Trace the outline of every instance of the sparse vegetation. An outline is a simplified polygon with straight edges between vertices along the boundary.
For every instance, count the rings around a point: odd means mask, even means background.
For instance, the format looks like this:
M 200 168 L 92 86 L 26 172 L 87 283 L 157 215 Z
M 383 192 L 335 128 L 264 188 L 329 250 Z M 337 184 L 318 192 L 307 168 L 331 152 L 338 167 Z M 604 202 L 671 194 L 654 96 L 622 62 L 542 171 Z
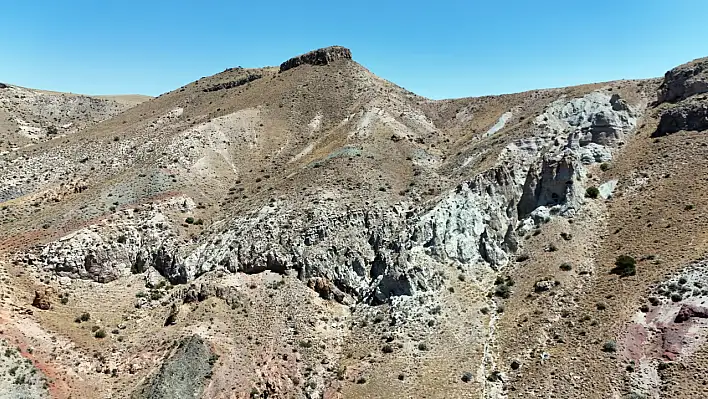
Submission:
M 630 256 L 626 255 L 621 255 L 617 257 L 615 263 L 615 267 L 611 271 L 612 274 L 616 274 L 621 277 L 634 276 L 636 273 L 636 262 L 634 258 Z
M 107 335 L 106 331 L 102 329 L 98 329 L 94 334 L 95 338 L 102 339 L 106 337 Z
M 185 219 L 185 223 L 190 224 L 194 224 L 195 220 L 193 217 L 188 217 Z
M 613 353 L 617 351 L 617 345 L 616 341 L 613 340 L 609 340 L 605 342 L 603 346 L 603 350 L 604 352 Z
M 571 271 L 572 269 L 572 265 L 569 263 L 565 262 L 561 264 L 559 268 L 563 271 Z
M 590 186 L 592 187 L 588 187 L 586 190 L 585 196 L 589 198 L 594 199 L 598 198 L 598 197 L 600 193 L 598 188 L 594 186 Z

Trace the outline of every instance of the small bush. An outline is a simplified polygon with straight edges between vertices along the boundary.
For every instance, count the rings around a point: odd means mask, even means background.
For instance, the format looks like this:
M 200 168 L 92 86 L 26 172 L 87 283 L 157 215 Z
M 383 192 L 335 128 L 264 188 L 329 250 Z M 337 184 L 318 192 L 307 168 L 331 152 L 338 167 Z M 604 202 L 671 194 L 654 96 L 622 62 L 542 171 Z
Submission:
M 621 255 L 617 257 L 615 263 L 615 267 L 611 271 L 612 274 L 616 274 L 621 277 L 634 276 L 636 273 L 636 262 L 634 258 L 630 256 L 626 255 Z
M 508 285 L 504 284 L 500 284 L 495 287 L 494 294 L 496 296 L 505 299 L 509 298 L 510 296 L 511 291 Z
M 80 321 L 85 322 L 89 320 L 90 320 L 90 315 L 87 311 L 86 313 L 83 313 L 80 317 Z
M 608 170 L 611 169 L 611 165 L 609 163 L 605 162 L 600 165 L 600 168 L 603 172 Z
M 106 337 L 107 335 L 107 334 L 104 329 L 100 329 L 96 331 L 94 335 L 97 338 L 102 339 Z
M 393 347 L 391 345 L 387 344 L 383 346 L 381 350 L 382 350 L 383 353 L 392 353 L 393 351 Z
M 127 237 L 125 235 L 121 235 L 117 238 L 117 242 L 121 244 L 125 244 L 127 241 Z
M 185 223 L 189 224 L 193 224 L 195 221 L 196 220 L 192 217 L 188 217 L 185 219 Z
M 608 340 L 603 346 L 603 350 L 604 352 L 613 353 L 617 351 L 617 345 L 616 341 L 612 340 Z
M 559 268 L 563 271 L 570 271 L 572 270 L 572 266 L 570 263 L 564 262 L 566 263 L 562 263 Z
M 598 198 L 599 194 L 599 190 L 597 187 L 591 186 L 590 188 L 589 186 L 586 190 L 585 196 L 589 198 L 594 199 Z
M 525 254 L 521 254 L 517 256 L 516 261 L 519 262 L 523 262 L 529 259 L 530 258 L 529 255 Z

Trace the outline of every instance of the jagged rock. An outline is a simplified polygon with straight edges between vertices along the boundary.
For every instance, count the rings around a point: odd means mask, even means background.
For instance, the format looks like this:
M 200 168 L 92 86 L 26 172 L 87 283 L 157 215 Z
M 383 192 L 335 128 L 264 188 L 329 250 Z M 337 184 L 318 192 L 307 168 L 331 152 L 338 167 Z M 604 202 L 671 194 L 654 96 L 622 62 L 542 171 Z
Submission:
M 664 80 L 659 88 L 657 98 L 657 105 L 666 102 L 674 103 L 688 98 L 694 95 L 708 92 L 708 58 L 700 58 L 672 69 L 665 74 Z
M 632 108 L 616 94 L 611 95 L 597 90 L 582 97 L 569 100 L 559 100 L 551 103 L 546 111 L 535 120 L 537 125 L 555 132 L 573 132 L 569 140 L 568 147 L 575 150 L 592 143 L 607 146 L 621 140 L 624 135 L 636 127 L 637 117 L 637 111 Z
M 333 299 L 341 303 L 344 301 L 344 293 L 335 287 L 328 279 L 320 277 L 310 278 L 307 285 L 316 292 L 324 299 L 329 300 Z
M 35 296 L 33 301 L 32 306 L 42 310 L 49 310 L 51 307 L 51 303 L 49 298 L 50 296 L 50 289 L 39 289 L 35 291 Z
M 686 321 L 692 318 L 708 318 L 708 308 L 694 305 L 687 304 L 683 304 L 676 317 L 675 318 L 674 322 L 681 323 Z
M 575 209 L 579 207 L 580 197 L 577 193 L 577 185 L 582 177 L 577 173 L 572 154 L 563 154 L 560 159 L 550 158 L 544 158 L 539 172 L 535 167 L 529 169 L 521 198 L 517 207 L 519 218 L 523 219 L 532 213 L 536 208 L 566 204 L 567 208 Z
M 178 304 L 176 303 L 172 303 L 170 310 L 167 317 L 166 317 L 164 325 L 167 326 L 176 324 L 177 316 L 179 315 L 179 311 L 180 309 Z
M 555 287 L 556 283 L 552 280 L 542 280 L 537 282 L 536 282 L 534 286 L 534 291 L 538 293 L 548 291 Z
M 659 124 L 656 131 L 652 135 L 652 137 L 659 137 L 664 136 L 681 131 L 703 131 L 708 130 L 708 104 L 705 98 L 701 99 L 694 99 L 686 100 L 666 110 L 662 111 Z
M 350 60 L 352 59 L 351 51 L 349 49 L 339 46 L 332 46 L 315 50 L 290 59 L 280 65 L 280 73 L 304 64 L 317 65 L 325 65 L 341 59 Z
M 6 89 L 10 87 L 6 84 L 0 82 L 0 89 Z

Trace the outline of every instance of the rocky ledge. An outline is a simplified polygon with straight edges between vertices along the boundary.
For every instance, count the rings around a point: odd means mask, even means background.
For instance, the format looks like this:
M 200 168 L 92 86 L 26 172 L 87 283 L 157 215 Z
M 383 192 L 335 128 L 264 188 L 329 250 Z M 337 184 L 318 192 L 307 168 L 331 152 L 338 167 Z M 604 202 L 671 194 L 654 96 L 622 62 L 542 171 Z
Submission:
M 658 93 L 657 103 L 659 104 L 667 102 L 674 103 L 688 98 L 694 95 L 708 92 L 708 57 L 701 58 L 679 66 L 665 73 L 664 81 L 660 87 Z
M 351 60 L 352 58 L 351 51 L 345 47 L 337 46 L 332 46 L 324 48 L 318 49 L 290 59 L 280 65 L 280 73 L 304 64 L 317 65 L 327 65 L 337 60 L 344 59 Z

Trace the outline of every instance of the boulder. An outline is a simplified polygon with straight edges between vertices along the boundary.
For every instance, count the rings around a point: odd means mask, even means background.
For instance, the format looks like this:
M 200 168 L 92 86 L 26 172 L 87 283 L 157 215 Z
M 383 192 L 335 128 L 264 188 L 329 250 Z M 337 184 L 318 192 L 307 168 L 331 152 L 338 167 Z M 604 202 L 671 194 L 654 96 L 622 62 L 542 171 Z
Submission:
M 657 105 L 665 102 L 674 103 L 688 98 L 694 95 L 708 92 L 708 57 L 701 58 L 679 66 L 665 73 L 664 81 L 658 89 L 657 98 Z
M 337 46 L 332 46 L 315 50 L 290 59 L 280 65 L 280 73 L 304 64 L 317 65 L 326 65 L 340 59 L 351 60 L 352 58 L 351 51 L 345 47 Z
M 6 89 L 10 87 L 6 84 L 0 82 L 0 89 Z
M 333 299 L 341 303 L 344 298 L 344 294 L 338 289 L 334 285 L 331 281 L 326 278 L 320 277 L 314 277 L 309 280 L 307 285 L 316 292 L 324 299 L 329 300 Z
M 35 296 L 32 305 L 37 308 L 43 310 L 49 310 L 51 307 L 51 303 L 49 299 L 50 294 L 49 290 L 45 289 L 39 289 L 35 291 Z
M 674 321 L 676 323 L 681 323 L 688 320 L 692 318 L 708 318 L 708 308 L 688 304 L 684 304 L 679 311 Z

